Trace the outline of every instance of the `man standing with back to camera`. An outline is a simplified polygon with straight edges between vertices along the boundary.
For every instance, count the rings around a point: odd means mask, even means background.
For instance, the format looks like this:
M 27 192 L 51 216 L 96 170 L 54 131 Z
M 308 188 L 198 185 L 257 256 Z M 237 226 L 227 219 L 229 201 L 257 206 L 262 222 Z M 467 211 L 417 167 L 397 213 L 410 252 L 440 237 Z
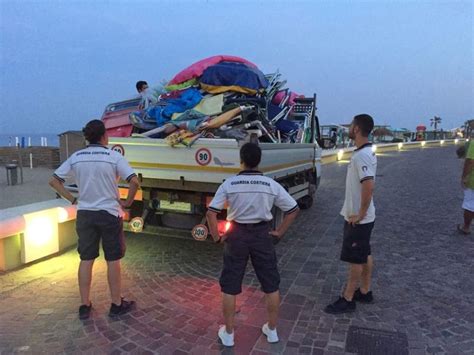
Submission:
M 121 207 L 128 207 L 132 204 L 139 185 L 138 178 L 123 156 L 119 153 L 107 148 L 108 138 L 103 122 L 99 120 L 91 120 L 83 130 L 84 136 L 89 144 L 86 148 L 72 154 L 54 173 L 49 183 L 61 196 L 72 203 L 78 205 L 77 210 L 76 230 L 78 235 L 78 251 L 81 259 L 78 272 L 78 279 L 82 304 L 79 308 L 79 319 L 89 319 L 92 309 L 90 297 L 93 263 L 99 255 L 99 246 L 101 239 L 103 249 L 107 263 L 107 276 L 112 301 L 109 313 L 111 317 L 125 314 L 133 308 L 135 301 L 125 301 L 121 293 L 121 264 L 120 260 L 125 254 L 125 243 L 123 231 L 122 217 L 123 213 Z M 119 177 L 130 183 L 127 200 L 120 201 L 117 183 Z M 65 178 L 74 176 L 79 190 L 79 195 L 77 199 L 64 187 Z
M 279 183 L 270 178 L 263 175 L 258 169 L 261 159 L 261 150 L 258 145 L 251 143 L 245 143 L 240 150 L 241 170 L 239 174 L 228 179 L 219 187 L 209 207 L 207 218 L 211 234 L 215 242 L 225 242 L 223 262 L 223 268 L 220 279 L 220 283 L 223 299 L 223 309 L 225 324 L 219 328 L 218 335 L 223 345 L 230 347 L 234 345 L 234 323 L 236 296 L 242 292 L 242 282 L 249 257 L 265 296 L 267 306 L 268 320 L 261 328 L 269 343 L 274 343 L 279 341 L 276 327 L 280 301 L 279 285 L 280 281 L 274 244 L 282 237 L 296 217 L 299 210 L 297 203 Z M 219 235 L 217 224 L 217 214 L 223 210 L 227 203 L 227 221 L 231 222 L 231 227 L 223 236 Z M 274 205 L 286 213 L 281 225 L 272 232 L 269 222 L 273 219 L 271 211 Z
M 357 148 L 354 151 L 347 171 L 346 182 L 345 200 L 341 213 L 345 220 L 341 256 L 341 260 L 350 263 L 349 279 L 342 297 L 325 308 L 325 313 L 336 314 L 356 311 L 356 301 L 366 303 L 373 303 L 373 296 L 370 290 L 373 265 L 370 243 L 370 239 L 375 220 L 375 209 L 373 201 L 373 194 L 377 163 L 376 155 L 372 150 L 372 144 L 367 140 L 374 126 L 373 118 L 365 113 L 355 116 L 350 127 L 349 138 L 353 140 Z M 360 283 L 360 288 L 355 289 Z

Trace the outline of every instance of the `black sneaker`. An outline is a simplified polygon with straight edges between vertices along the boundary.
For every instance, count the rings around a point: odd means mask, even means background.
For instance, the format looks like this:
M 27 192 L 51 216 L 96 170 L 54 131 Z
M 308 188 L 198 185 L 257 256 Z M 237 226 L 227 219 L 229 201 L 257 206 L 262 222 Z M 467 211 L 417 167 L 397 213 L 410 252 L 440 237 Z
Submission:
M 119 316 L 127 313 L 132 310 L 135 306 L 135 301 L 127 301 L 122 298 L 121 303 L 120 305 L 115 305 L 117 304 L 112 303 L 110 308 L 109 315 L 110 317 Z
M 85 320 L 89 318 L 92 310 L 92 304 L 88 305 L 90 306 L 85 305 L 81 305 L 79 308 L 79 319 L 81 320 Z
M 354 312 L 356 308 L 356 304 L 354 300 L 350 301 L 347 301 L 344 297 L 340 297 L 338 300 L 331 304 L 327 306 L 324 310 L 326 313 L 333 314 L 340 314 L 345 313 Z
M 360 288 L 356 290 L 353 296 L 353 301 L 356 301 L 362 303 L 372 303 L 373 301 L 373 296 L 372 291 L 370 291 L 365 294 L 361 293 Z

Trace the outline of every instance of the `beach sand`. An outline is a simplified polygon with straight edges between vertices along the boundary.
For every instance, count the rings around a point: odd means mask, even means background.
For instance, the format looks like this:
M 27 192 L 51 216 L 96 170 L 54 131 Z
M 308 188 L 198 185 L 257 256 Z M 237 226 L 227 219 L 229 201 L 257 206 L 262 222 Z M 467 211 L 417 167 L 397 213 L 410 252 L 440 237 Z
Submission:
M 40 167 L 31 169 L 29 168 L 23 168 L 23 177 L 24 183 L 20 185 L 20 172 L 18 169 L 18 185 L 10 186 L 7 185 L 7 176 L 5 166 L 0 166 L 0 209 L 2 209 L 24 205 L 53 199 L 57 196 L 48 184 L 49 179 L 52 175 L 54 171 L 53 169 L 43 168 Z

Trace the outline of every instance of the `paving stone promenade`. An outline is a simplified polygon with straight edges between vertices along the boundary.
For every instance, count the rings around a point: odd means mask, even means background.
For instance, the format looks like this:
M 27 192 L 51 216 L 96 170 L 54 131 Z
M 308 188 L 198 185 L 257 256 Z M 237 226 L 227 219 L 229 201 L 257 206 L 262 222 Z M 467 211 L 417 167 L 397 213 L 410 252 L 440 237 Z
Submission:
M 254 274 L 250 271 L 246 274 L 244 291 L 238 302 L 236 345 L 233 350 L 223 349 L 217 342 L 216 330 L 222 321 L 220 309 L 220 295 L 217 281 L 221 264 L 222 248 L 209 243 L 165 239 L 144 235 L 127 235 L 128 251 L 124 261 L 125 295 L 138 301 L 138 310 L 117 320 L 110 320 L 106 315 L 109 305 L 104 260 L 97 260 L 93 286 L 93 301 L 95 312 L 92 319 L 82 322 L 77 319 L 78 294 L 76 283 L 76 269 L 78 261 L 75 251 L 13 272 L 0 274 L 0 353 L 45 353 L 220 354 L 262 354 L 273 353 L 296 354 L 369 353 L 376 341 L 382 354 L 474 353 L 474 236 L 464 237 L 455 233 L 455 224 L 460 221 L 462 193 L 459 182 L 462 161 L 456 159 L 455 148 L 451 147 L 380 153 L 375 195 L 378 215 L 373 237 L 373 251 L 376 263 L 373 288 L 376 299 L 373 305 L 359 305 L 355 314 L 338 316 L 326 315 L 321 309 L 341 292 L 348 266 L 338 261 L 342 232 L 342 221 L 338 214 L 343 201 L 346 162 L 326 165 L 316 203 L 311 210 L 302 212 L 297 222 L 277 248 L 282 279 L 281 289 L 283 296 L 279 329 L 281 343 L 269 345 L 259 331 L 265 316 L 263 297 Z M 366 344 L 357 344 L 364 336 Z

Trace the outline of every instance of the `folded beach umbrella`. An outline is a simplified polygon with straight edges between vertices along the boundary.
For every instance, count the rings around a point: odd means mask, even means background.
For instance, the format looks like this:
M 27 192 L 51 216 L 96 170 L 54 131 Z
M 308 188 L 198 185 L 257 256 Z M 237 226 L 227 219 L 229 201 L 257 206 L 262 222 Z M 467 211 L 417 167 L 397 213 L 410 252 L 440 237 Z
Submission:
M 211 56 L 213 57 L 206 58 L 194 63 L 177 74 L 168 84 L 168 86 L 174 86 L 191 80 L 199 77 L 203 74 L 204 70 L 211 66 L 219 63 L 223 61 L 240 63 L 244 63 L 251 67 L 256 68 L 256 65 L 243 58 L 235 56 L 223 55 Z
M 203 72 L 200 80 L 201 84 L 201 88 L 210 93 L 215 94 L 229 91 L 240 92 L 246 94 L 254 95 L 268 86 L 268 82 L 265 76 L 258 68 L 249 66 L 243 63 L 227 62 L 222 62 L 209 67 Z

